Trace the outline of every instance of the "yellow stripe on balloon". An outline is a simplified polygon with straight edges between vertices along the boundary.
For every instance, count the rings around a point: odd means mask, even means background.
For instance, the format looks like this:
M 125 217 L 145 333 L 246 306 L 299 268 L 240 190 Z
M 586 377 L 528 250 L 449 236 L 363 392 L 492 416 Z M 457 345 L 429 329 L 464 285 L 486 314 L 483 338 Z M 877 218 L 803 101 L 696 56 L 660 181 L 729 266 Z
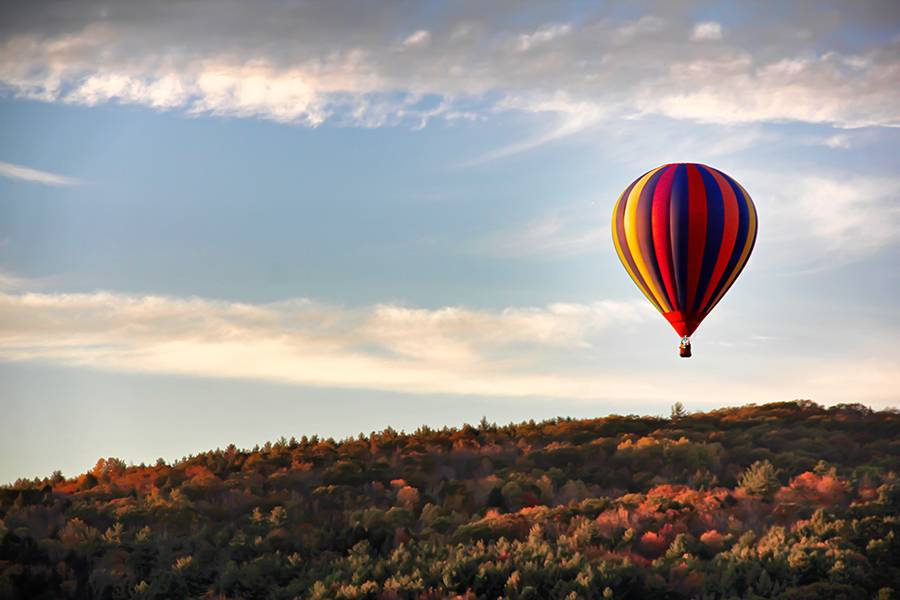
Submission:
M 657 300 L 656 304 L 664 308 L 663 312 L 671 311 L 667 298 L 655 284 L 646 261 L 641 252 L 637 230 L 637 211 L 643 189 L 651 177 L 663 167 L 659 167 L 648 173 L 635 184 L 626 202 L 624 219 L 626 242 L 636 266 L 653 296 Z
M 616 220 L 620 203 L 624 200 L 624 191 L 616 203 L 614 207 L 612 219 L 612 236 L 618 257 L 631 278 L 647 298 L 660 312 L 664 312 L 662 308 L 635 274 L 628 262 L 622 249 L 620 240 L 618 236 L 618 229 Z
M 709 312 L 716 306 L 728 290 L 748 259 L 755 240 L 757 227 L 757 215 L 754 203 L 744 188 L 736 182 L 741 191 L 747 204 L 749 220 L 747 237 L 739 259 L 734 268 L 725 285 L 721 288 L 714 301 L 710 306 Z

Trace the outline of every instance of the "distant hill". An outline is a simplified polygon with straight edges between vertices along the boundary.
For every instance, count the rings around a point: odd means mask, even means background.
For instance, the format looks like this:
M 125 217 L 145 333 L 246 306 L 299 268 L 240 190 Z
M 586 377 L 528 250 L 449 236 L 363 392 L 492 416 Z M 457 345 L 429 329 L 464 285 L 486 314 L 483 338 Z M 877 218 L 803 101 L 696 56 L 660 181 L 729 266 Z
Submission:
M 394 599 L 482 598 L 486 599 L 675 598 L 900 599 L 900 414 L 853 405 L 824 408 L 806 400 L 688 414 L 674 409 L 672 418 L 617 416 L 586 420 L 561 419 L 500 426 L 490 423 L 403 434 L 390 429 L 355 439 L 283 439 L 249 451 L 230 447 L 183 459 L 174 465 L 130 466 L 115 458 L 101 459 L 91 471 L 70 480 L 59 475 L 0 488 L 0 598 L 229 598 Z

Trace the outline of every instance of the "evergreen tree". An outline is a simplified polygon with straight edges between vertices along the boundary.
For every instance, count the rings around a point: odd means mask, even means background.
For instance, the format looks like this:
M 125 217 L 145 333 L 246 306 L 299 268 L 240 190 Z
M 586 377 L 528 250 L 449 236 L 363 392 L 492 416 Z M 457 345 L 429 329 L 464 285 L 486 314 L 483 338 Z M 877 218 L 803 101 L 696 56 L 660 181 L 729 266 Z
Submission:
M 689 414 L 682 403 L 678 400 L 671 408 L 670 419 L 675 420 L 680 419 L 685 417 Z
M 778 479 L 775 467 L 767 460 L 755 461 L 739 478 L 739 487 L 750 494 L 765 497 L 769 497 L 780 488 L 780 483 Z

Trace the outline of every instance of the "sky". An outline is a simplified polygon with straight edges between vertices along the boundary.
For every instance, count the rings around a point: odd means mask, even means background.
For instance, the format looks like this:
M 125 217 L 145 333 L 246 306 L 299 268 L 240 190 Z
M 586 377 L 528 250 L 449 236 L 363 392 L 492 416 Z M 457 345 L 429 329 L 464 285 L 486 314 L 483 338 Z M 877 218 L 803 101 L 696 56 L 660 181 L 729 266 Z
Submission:
M 411 431 L 418 427 L 614 414 L 666 414 L 677 400 L 691 410 L 805 398 L 824 404 L 858 402 L 877 408 L 900 407 L 900 10 L 896 2 L 386 2 L 40 1 L 2 4 L 0 19 L 0 480 L 84 472 L 105 455 L 137 464 L 300 435 L 345 437 L 390 427 Z M 612 205 L 632 179 L 668 162 L 700 162 L 720 168 L 745 186 L 758 208 L 759 230 L 755 251 L 740 278 L 695 334 L 692 360 L 677 358 L 677 336 L 631 282 L 615 255 L 609 228 Z

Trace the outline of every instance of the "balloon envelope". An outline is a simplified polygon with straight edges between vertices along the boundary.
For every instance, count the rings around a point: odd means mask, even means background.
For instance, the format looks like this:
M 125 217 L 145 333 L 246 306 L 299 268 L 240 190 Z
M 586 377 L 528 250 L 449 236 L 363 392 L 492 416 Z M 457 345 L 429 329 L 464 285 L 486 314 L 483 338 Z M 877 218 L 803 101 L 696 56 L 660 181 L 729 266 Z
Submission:
M 757 232 L 757 213 L 751 198 L 740 184 L 726 174 L 705 165 L 693 163 L 676 163 L 661 166 L 644 174 L 627 187 L 615 205 L 612 221 L 612 237 L 621 262 L 638 287 L 681 336 L 690 336 L 726 293 L 746 264 L 754 245 Z

